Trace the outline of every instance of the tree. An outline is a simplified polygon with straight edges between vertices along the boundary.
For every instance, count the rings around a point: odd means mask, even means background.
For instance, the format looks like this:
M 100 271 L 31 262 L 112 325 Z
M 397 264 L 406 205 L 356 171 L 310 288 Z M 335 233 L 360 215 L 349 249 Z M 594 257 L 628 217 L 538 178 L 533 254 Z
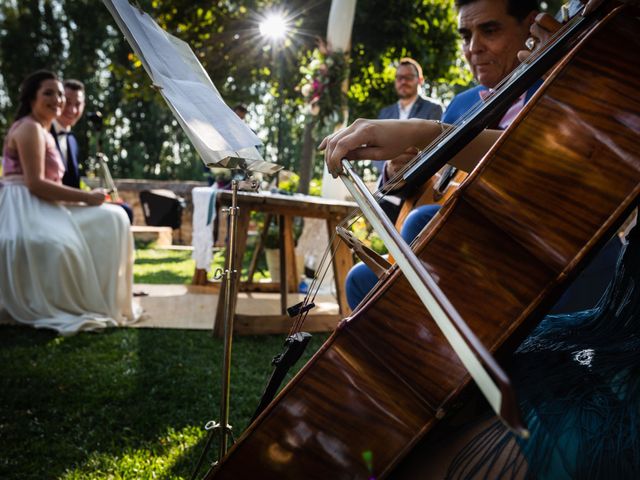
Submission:
M 21 82 L 28 73 L 46 67 L 56 70 L 60 68 L 62 61 L 63 42 L 54 26 L 56 24 L 52 1 L 25 0 L 18 2 L 4 3 L 0 8 L 0 47 L 3 82 L 8 96 L 2 106 L 2 114 L 0 118 L 0 126 L 5 130 L 13 116 L 11 112 L 16 106 L 12 98 L 16 98 Z
M 105 8 L 92 0 L 9 0 L 0 4 L 0 59 L 2 78 L 7 97 L 0 96 L 0 126 L 6 128 L 12 118 L 19 85 L 27 74 L 39 68 L 48 68 L 84 81 L 87 87 L 88 110 L 101 110 L 106 120 L 104 143 L 106 153 L 111 157 L 114 177 L 132 176 L 150 178 L 202 178 L 202 164 L 129 47 Z M 168 31 L 189 43 L 225 99 L 231 104 L 241 102 L 249 104 L 257 133 L 266 143 L 267 154 L 272 153 L 277 131 L 281 136 L 282 149 L 278 161 L 289 169 L 298 170 L 305 124 L 304 103 L 299 87 L 304 74 L 300 68 L 307 65 L 326 28 L 330 0 L 302 1 L 233 0 L 213 3 L 208 0 L 139 0 L 139 4 Z M 423 64 L 427 80 L 427 94 L 446 100 L 457 90 L 467 85 L 470 78 L 459 55 L 452 0 L 400 0 L 393 2 L 378 0 L 361 0 L 357 8 L 353 34 L 353 47 L 348 63 L 350 71 L 349 106 L 351 117 L 375 117 L 381 107 L 395 100 L 393 89 L 393 63 L 401 56 L 412 56 Z M 259 19 L 269 9 L 281 9 L 290 19 L 294 31 L 282 50 L 275 51 L 257 35 Z M 88 154 L 94 145 L 85 123 L 81 122 L 77 129 L 82 150 Z M 322 122 L 317 122 L 316 139 L 327 131 Z M 321 162 L 315 161 L 316 174 L 320 173 Z

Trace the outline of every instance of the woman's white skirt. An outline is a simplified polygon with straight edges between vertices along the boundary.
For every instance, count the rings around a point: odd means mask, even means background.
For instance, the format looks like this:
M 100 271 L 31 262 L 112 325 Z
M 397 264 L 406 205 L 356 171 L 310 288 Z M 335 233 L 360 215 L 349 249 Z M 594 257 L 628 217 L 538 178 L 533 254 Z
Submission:
M 64 335 L 72 334 L 80 330 L 91 330 L 131 323 L 140 315 L 139 307 L 134 308 L 132 296 L 132 269 L 134 258 L 133 239 L 127 215 L 121 207 L 107 204 L 97 207 L 65 205 L 46 201 L 34 196 L 18 178 L 0 179 L 0 303 L 16 321 L 39 328 L 51 328 Z

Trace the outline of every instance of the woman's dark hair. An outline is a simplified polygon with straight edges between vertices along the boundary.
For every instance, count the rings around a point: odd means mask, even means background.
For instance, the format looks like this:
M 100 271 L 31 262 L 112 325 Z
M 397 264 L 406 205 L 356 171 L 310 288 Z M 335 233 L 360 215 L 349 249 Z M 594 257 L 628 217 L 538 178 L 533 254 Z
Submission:
M 17 120 L 30 114 L 31 112 L 31 105 L 36 96 L 41 84 L 46 80 L 58 80 L 58 78 L 53 72 L 45 70 L 39 70 L 29 75 L 22 83 L 20 89 L 19 103 L 15 119 Z

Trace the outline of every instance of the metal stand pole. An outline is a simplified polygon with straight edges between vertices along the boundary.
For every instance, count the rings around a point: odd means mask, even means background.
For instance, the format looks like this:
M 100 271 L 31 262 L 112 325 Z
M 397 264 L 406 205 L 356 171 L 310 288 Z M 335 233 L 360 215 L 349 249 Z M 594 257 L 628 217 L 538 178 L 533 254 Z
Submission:
M 235 278 L 240 274 L 236 268 L 237 218 L 238 214 L 237 197 L 239 185 L 239 180 L 232 180 L 232 204 L 226 211 L 230 217 L 230 225 L 228 235 L 227 264 L 224 272 L 217 270 L 215 277 L 220 278 L 224 277 L 224 307 L 223 311 L 224 333 L 224 347 L 221 386 L 220 417 L 219 422 L 210 421 L 204 426 L 209 433 L 209 437 L 191 478 L 194 480 L 210 447 L 214 435 L 218 433 L 220 438 L 218 460 L 214 465 L 222 459 L 228 450 L 229 446 L 228 440 L 232 435 L 232 428 L 229 424 L 230 382 L 231 358 L 232 349 L 234 314 L 233 295 L 237 283 Z
M 220 420 L 218 427 L 220 430 L 219 461 L 225 455 L 228 449 L 228 436 L 231 435 L 231 427 L 228 423 L 229 415 L 231 354 L 232 348 L 234 315 L 232 301 L 232 290 L 235 289 L 238 272 L 235 265 L 237 233 L 237 215 L 238 209 L 237 204 L 238 180 L 232 180 L 232 204 L 228 211 L 230 218 L 229 244 L 227 253 L 228 263 L 228 269 L 224 272 L 226 285 L 224 300 L 224 352 L 222 374 L 222 379 L 220 413 Z

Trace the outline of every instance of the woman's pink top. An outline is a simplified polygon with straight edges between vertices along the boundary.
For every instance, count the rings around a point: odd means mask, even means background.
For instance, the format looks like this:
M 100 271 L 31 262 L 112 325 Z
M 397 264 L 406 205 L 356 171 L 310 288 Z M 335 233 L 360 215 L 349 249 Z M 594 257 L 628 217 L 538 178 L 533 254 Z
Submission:
M 46 179 L 53 181 L 57 183 L 62 183 L 62 178 L 64 174 L 65 168 L 53 137 L 50 133 L 43 130 L 45 138 L 45 154 L 44 175 Z M 13 152 L 8 146 L 8 142 L 5 138 L 5 144 L 3 150 L 2 166 L 4 176 L 16 175 L 20 175 L 24 174 L 17 149 Z M 24 121 L 34 121 L 25 116 L 12 125 L 6 138 L 8 138 L 13 130 Z

